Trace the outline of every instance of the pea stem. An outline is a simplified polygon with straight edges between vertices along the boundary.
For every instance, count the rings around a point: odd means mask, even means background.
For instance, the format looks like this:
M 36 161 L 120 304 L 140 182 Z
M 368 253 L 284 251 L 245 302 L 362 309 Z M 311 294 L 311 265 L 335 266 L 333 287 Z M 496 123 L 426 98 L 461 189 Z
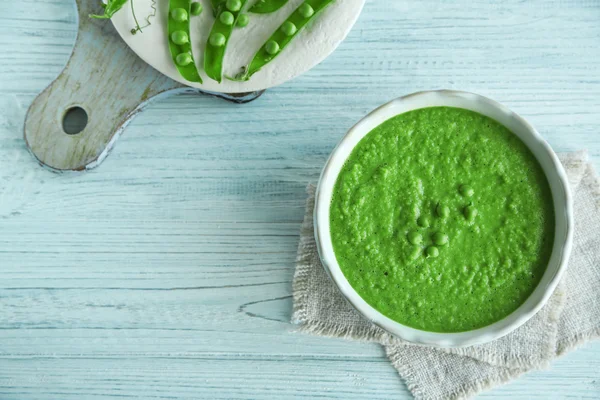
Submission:
M 130 2 L 133 18 L 135 22 L 136 28 L 131 32 L 136 32 L 134 31 L 138 30 L 141 32 L 142 32 L 142 28 L 140 26 L 135 13 L 134 4 L 134 0 L 131 0 Z

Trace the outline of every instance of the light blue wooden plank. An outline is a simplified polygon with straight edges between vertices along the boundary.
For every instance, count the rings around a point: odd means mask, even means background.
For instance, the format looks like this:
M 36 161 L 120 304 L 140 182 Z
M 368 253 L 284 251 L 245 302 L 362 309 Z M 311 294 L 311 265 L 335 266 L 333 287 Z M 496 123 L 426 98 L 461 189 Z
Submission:
M 75 37 L 75 12 L 70 0 L 30 0 L 18 2 L 0 1 L 0 161 L 0 399 L 23 400 L 133 398 L 278 398 L 406 399 L 411 398 L 378 346 L 297 334 L 289 323 L 291 284 L 299 223 L 302 217 L 306 183 L 316 180 L 321 166 L 345 130 L 371 109 L 392 98 L 417 90 L 443 87 L 475 91 L 500 100 L 530 120 L 558 151 L 587 148 L 600 169 L 600 45 L 600 4 L 596 1 L 383 1 L 370 1 L 354 30 L 334 55 L 305 76 L 272 90 L 255 102 L 242 106 L 184 94 L 155 103 L 129 126 L 111 156 L 99 169 L 83 175 L 55 175 L 35 166 L 22 141 L 23 113 L 36 95 L 63 69 Z M 600 399 L 600 343 L 593 343 L 556 361 L 549 370 L 536 372 L 481 396 L 490 399 Z

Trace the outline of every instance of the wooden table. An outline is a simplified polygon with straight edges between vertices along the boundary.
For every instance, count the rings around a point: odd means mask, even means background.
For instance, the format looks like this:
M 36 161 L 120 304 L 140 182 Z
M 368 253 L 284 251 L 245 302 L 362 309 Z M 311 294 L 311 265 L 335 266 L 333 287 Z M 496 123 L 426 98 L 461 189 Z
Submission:
M 315 182 L 329 153 L 347 129 L 371 109 L 395 97 L 422 89 L 447 88 L 474 91 L 501 101 L 531 121 L 557 151 L 588 149 L 596 167 L 600 169 L 600 3 L 596 0 L 551 1 L 547 0 L 370 1 L 351 35 L 333 56 L 304 76 L 270 91 L 251 104 L 235 105 L 214 98 L 186 95 L 160 100 L 135 119 L 104 164 L 90 172 L 57 175 L 38 167 L 26 150 L 22 137 L 23 116 L 32 99 L 60 72 L 69 55 L 77 27 L 72 0 L 0 1 L 0 295 L 0 400 L 138 398 L 243 399 L 326 398 L 355 399 L 407 399 L 411 397 L 379 346 L 298 334 L 290 324 L 292 275 L 307 182 Z M 480 397 L 492 399 L 600 398 L 600 343 L 595 342 L 555 362 L 549 370 L 533 373 Z

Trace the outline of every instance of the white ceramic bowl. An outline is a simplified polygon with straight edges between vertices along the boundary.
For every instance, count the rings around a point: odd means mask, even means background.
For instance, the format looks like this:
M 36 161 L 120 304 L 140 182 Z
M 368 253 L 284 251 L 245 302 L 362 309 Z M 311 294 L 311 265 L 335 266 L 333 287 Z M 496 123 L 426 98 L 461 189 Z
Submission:
M 535 129 L 525 120 L 501 104 L 479 95 L 465 92 L 442 90 L 416 93 L 396 99 L 372 112 L 351 128 L 333 152 L 323 170 L 317 190 L 314 216 L 315 236 L 318 249 L 323 266 L 344 297 L 366 318 L 393 335 L 410 342 L 439 347 L 461 347 L 485 343 L 494 340 L 507 334 L 527 321 L 545 304 L 554 291 L 566 267 L 572 246 L 573 226 L 572 197 L 570 193 L 566 174 L 556 155 Z M 538 161 L 546 174 L 552 193 L 555 210 L 555 237 L 552 252 L 547 269 L 535 290 L 518 309 L 500 321 L 476 330 L 456 333 L 440 333 L 423 331 L 403 325 L 385 316 L 365 302 L 351 286 L 343 274 L 334 254 L 330 233 L 330 205 L 334 186 L 339 173 L 350 154 L 359 141 L 373 129 L 385 121 L 397 115 L 413 110 L 435 106 L 449 106 L 471 110 L 487 116 L 499 122 L 513 132 L 526 144 Z

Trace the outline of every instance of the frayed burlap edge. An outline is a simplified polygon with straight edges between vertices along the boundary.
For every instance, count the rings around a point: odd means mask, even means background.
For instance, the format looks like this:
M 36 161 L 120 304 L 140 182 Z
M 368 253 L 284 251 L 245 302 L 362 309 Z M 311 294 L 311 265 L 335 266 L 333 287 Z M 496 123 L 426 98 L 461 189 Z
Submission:
M 559 341 L 557 344 L 556 355 L 561 356 L 580 347 L 586 343 L 592 340 L 600 339 L 600 325 L 587 331 L 578 333 L 564 341 Z M 588 165 L 586 169 L 583 177 L 581 180 L 582 184 L 589 185 L 593 195 L 596 199 L 595 203 L 596 211 L 600 213 L 600 177 L 592 165 Z M 589 181 L 585 178 L 589 178 Z
M 482 392 L 507 383 L 528 371 L 524 369 L 507 369 L 490 379 L 483 381 L 472 382 L 457 389 L 453 393 L 446 394 L 442 397 L 431 398 L 426 395 L 421 388 L 415 381 L 415 377 L 408 364 L 403 362 L 400 354 L 398 350 L 391 347 L 385 347 L 386 354 L 391 363 L 405 383 L 416 400 L 457 400 L 470 398 Z

